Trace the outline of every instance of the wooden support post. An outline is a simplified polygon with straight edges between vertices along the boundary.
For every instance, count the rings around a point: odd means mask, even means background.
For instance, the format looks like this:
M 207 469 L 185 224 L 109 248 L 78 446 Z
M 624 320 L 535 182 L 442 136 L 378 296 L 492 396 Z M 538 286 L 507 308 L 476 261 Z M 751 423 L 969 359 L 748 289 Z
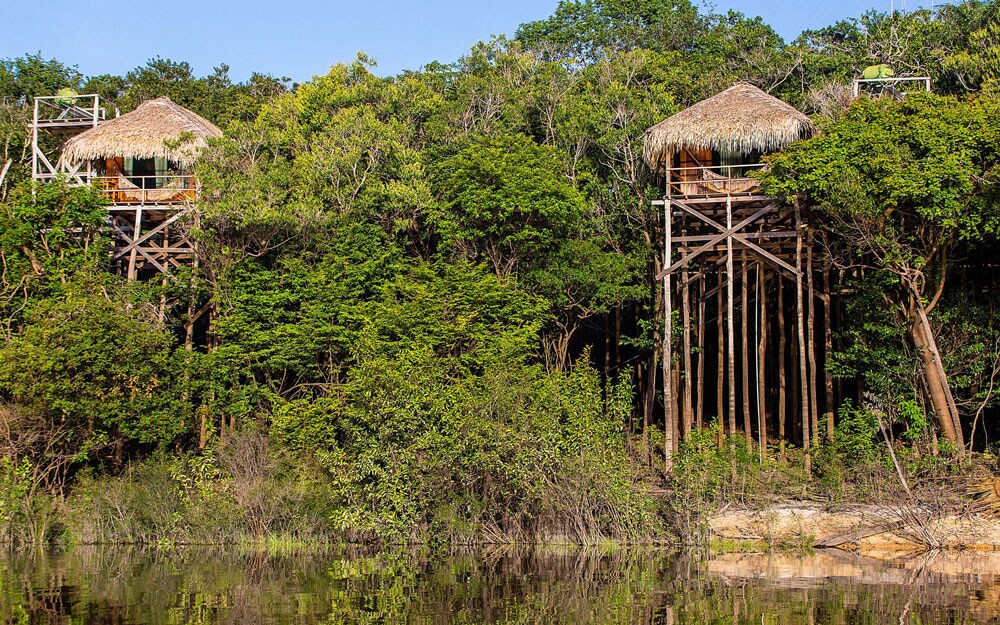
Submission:
M 614 353 L 614 370 L 621 376 L 621 353 L 620 349 L 621 341 L 621 329 L 622 325 L 621 320 L 621 305 L 620 303 L 615 306 L 615 335 L 614 344 L 615 348 Z
M 673 453 L 676 454 L 679 449 L 679 443 L 681 439 L 680 430 L 680 422 L 682 418 L 682 414 L 683 388 L 681 384 L 681 360 L 677 358 L 671 368 L 672 376 L 672 387 L 674 390 L 673 403 L 673 411 L 674 419 L 671 425 L 671 431 L 673 435 L 671 440 Z
M 607 415 L 609 412 L 612 382 L 610 363 L 611 343 L 611 315 L 610 310 L 604 314 L 604 333 L 605 337 L 604 346 L 604 410 Z
M 699 350 L 697 361 L 697 398 L 695 415 L 697 428 L 702 428 L 704 419 L 704 403 L 705 395 L 704 391 L 705 369 L 705 358 L 706 354 L 705 345 L 705 317 L 706 303 L 702 293 L 704 289 L 704 277 L 698 281 L 700 285 L 698 297 L 699 304 L 698 311 L 698 323 L 697 338 Z
M 726 420 L 724 404 L 725 390 L 725 370 L 726 352 L 725 345 L 723 291 L 722 284 L 724 278 L 719 276 L 716 292 L 717 326 L 717 378 L 716 389 L 717 411 L 717 420 L 719 432 L 719 446 L 721 447 L 726 430 L 725 422 Z
M 686 265 L 683 271 L 682 303 L 683 337 L 683 415 L 681 431 L 681 436 L 686 436 L 691 430 L 694 419 L 693 408 L 692 388 L 691 331 L 690 322 L 691 318 L 690 311 L 691 306 L 690 289 L 688 282 L 689 273 Z
M 757 284 L 758 290 L 758 343 L 757 366 L 757 377 L 758 387 L 757 391 L 758 431 L 761 461 L 763 462 L 767 452 L 767 420 L 766 383 L 766 351 L 767 329 L 766 300 L 766 273 L 764 263 L 759 263 L 757 268 L 758 278 Z
M 644 460 L 646 465 L 650 465 L 652 460 L 649 442 L 649 412 L 646 406 L 646 395 L 645 388 L 648 376 L 644 376 L 643 363 L 640 362 L 636 364 L 636 374 L 639 397 L 642 404 L 642 415 L 643 421 L 642 436 Z
M 133 246 L 130 252 L 127 273 L 128 280 L 135 280 L 137 277 L 137 262 L 138 246 Z M 132 241 L 137 241 L 141 233 L 141 227 L 143 207 L 144 206 L 140 205 L 136 207 L 132 237 Z
M 750 309 L 748 294 L 748 261 L 745 247 L 741 254 L 741 352 L 742 394 L 744 434 L 748 449 L 752 448 L 751 404 L 750 399 L 750 372 L 749 327 L 748 320 Z
M 786 376 L 786 363 L 787 333 L 785 321 L 785 313 L 783 291 L 784 278 L 779 274 L 777 278 L 778 340 L 778 360 L 777 365 L 779 382 L 778 389 L 778 408 L 777 417 L 778 421 L 779 449 L 780 455 L 783 460 L 785 456 L 787 412 L 787 404 L 786 391 L 787 387 Z
M 735 341 L 734 314 L 734 275 L 733 252 L 733 236 L 726 236 L 727 247 L 726 251 L 727 309 L 727 335 L 728 367 L 727 377 L 728 381 L 728 408 L 729 430 L 730 435 L 736 435 L 736 375 L 735 367 L 736 363 L 735 356 L 736 352 Z M 727 229 L 732 229 L 732 203 L 731 196 L 726 197 L 726 217 Z
M 166 274 L 164 274 L 161 279 L 161 292 L 158 310 L 158 320 L 160 324 L 163 324 L 165 320 L 166 306 L 167 301 L 166 296 L 166 288 L 168 279 Z M 169 247 L 169 227 L 163 229 L 163 236 L 161 244 L 162 251 L 165 259 L 169 253 L 165 250 Z
M 673 438 L 673 426 L 675 422 L 673 385 L 671 372 L 672 364 L 672 276 L 670 272 L 665 272 L 663 279 L 664 320 L 662 344 L 664 403 L 664 416 L 665 438 L 664 442 L 665 472 L 669 472 L 672 468 Z M 663 268 L 670 268 L 672 255 L 672 205 L 668 197 L 664 204 L 665 241 L 663 261 Z
M 824 350 L 825 406 L 826 432 L 828 442 L 833 443 L 835 436 L 834 409 L 834 384 L 833 375 L 828 364 L 833 352 L 832 321 L 833 308 L 832 304 L 831 273 L 831 263 L 828 259 L 824 264 L 824 274 L 823 289 L 826 295 L 824 302 Z
M 817 382 L 818 375 L 816 353 L 817 348 L 815 333 L 815 303 L 816 299 L 814 286 L 813 263 L 813 237 L 811 231 L 807 234 L 807 260 L 806 275 L 808 295 L 807 301 L 808 307 L 807 336 L 808 352 L 808 393 L 810 400 L 810 416 L 812 443 L 814 447 L 819 443 L 819 418 L 818 413 Z
M 795 205 L 796 243 L 796 313 L 797 319 L 796 328 L 798 348 L 799 382 L 802 430 L 802 440 L 805 469 L 807 476 L 811 476 L 811 443 L 809 405 L 809 390 L 807 364 L 805 322 L 803 306 L 804 304 L 802 258 L 803 237 L 802 233 L 801 210 L 797 201 Z

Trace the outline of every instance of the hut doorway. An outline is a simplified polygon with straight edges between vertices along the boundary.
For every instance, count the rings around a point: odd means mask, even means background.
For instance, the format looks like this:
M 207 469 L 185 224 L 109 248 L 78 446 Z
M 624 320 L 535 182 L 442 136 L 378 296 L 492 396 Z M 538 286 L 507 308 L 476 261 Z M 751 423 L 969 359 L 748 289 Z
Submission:
M 169 168 L 168 161 L 160 156 L 151 158 L 124 158 L 124 174 L 134 186 L 144 189 L 157 189 L 164 186 L 164 176 L 168 175 Z

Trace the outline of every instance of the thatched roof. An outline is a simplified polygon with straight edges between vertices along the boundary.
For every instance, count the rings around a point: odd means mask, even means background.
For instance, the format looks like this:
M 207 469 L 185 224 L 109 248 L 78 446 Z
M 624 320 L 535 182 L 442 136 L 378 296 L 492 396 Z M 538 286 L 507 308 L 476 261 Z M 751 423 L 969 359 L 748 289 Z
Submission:
M 142 103 L 134 110 L 119 117 L 108 121 L 71 139 L 65 144 L 61 158 L 72 161 L 86 161 L 117 157 L 147 158 L 164 157 L 185 167 L 192 164 L 201 150 L 206 147 L 208 138 L 223 135 L 218 127 L 202 117 L 174 103 L 166 96 Z
M 756 151 L 769 152 L 777 150 L 799 139 L 809 137 L 815 128 L 807 116 L 793 107 L 750 84 L 741 82 L 672 116 L 647 130 L 644 147 L 644 158 L 653 169 L 662 170 L 669 156 L 682 147 L 731 151 L 746 154 Z

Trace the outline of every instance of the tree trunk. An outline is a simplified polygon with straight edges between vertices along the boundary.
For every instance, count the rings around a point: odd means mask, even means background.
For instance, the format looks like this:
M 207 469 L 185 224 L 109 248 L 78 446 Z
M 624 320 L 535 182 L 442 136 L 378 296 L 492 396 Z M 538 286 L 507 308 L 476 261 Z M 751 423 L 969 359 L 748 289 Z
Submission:
M 950 391 L 949 383 L 944 371 L 933 335 L 930 331 L 921 301 L 917 300 L 910 329 L 911 338 L 920 359 L 922 372 L 931 404 L 946 440 L 955 447 L 960 455 L 964 452 L 964 440 L 957 414 L 949 400 Z

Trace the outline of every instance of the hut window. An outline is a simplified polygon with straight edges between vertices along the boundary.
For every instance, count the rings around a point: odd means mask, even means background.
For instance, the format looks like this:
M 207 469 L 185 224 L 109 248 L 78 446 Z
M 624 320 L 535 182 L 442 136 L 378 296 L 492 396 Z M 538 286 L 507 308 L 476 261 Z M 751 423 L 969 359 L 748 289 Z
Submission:
M 718 151 L 714 151 L 712 155 L 713 166 L 717 168 L 717 173 L 733 178 L 738 178 L 745 177 L 752 168 L 746 167 L 741 167 L 741 165 L 751 165 L 759 163 L 761 154 L 756 150 L 748 154 L 730 150 L 724 149 Z
M 126 157 L 124 161 L 124 172 L 131 182 L 141 188 L 151 189 L 164 187 L 168 182 L 167 176 L 171 173 L 171 168 L 167 159 L 161 157 L 147 158 L 136 158 Z

